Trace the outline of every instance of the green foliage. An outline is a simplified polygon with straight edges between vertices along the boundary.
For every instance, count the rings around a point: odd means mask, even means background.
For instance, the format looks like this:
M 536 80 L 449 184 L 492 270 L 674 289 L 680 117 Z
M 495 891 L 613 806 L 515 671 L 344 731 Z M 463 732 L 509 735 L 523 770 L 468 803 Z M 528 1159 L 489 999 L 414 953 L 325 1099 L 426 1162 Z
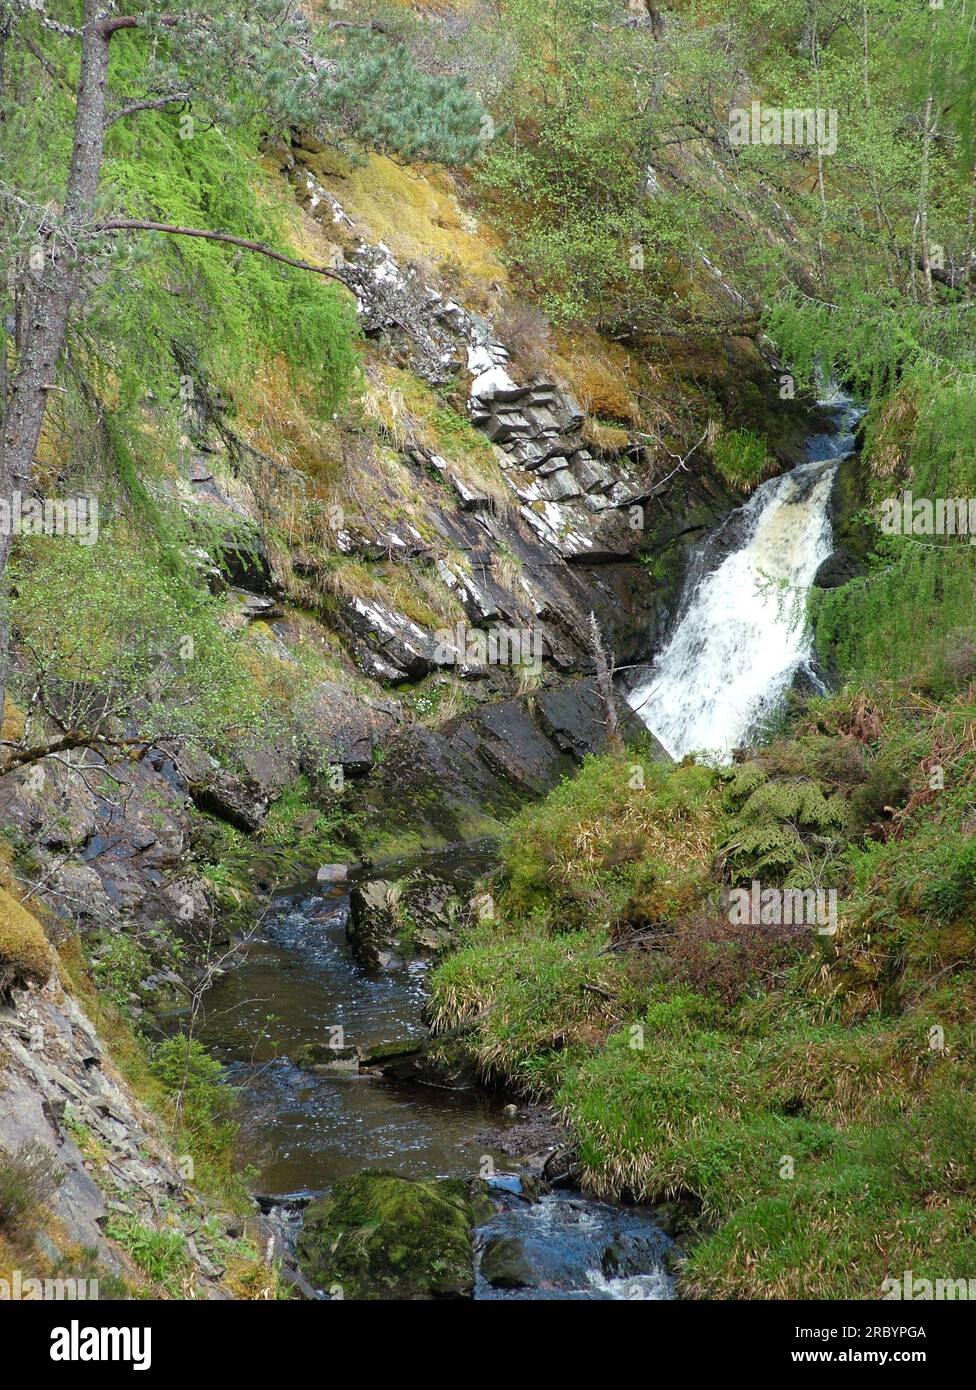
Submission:
M 696 218 L 690 201 L 668 194 L 651 200 L 640 187 L 640 112 L 654 80 L 642 60 L 643 40 L 618 26 L 616 0 L 567 0 L 556 6 L 545 0 L 514 0 L 505 9 L 505 30 L 517 43 L 517 57 L 510 85 L 499 104 L 511 120 L 488 150 L 476 174 L 493 211 L 510 236 L 506 255 L 524 283 L 533 289 L 546 311 L 558 321 L 591 316 L 610 323 L 631 297 L 639 298 L 659 281 L 669 256 L 685 245 Z
M 183 1034 L 176 1034 L 153 1049 L 151 1064 L 153 1074 L 161 1082 L 170 1101 L 169 1108 L 175 1141 L 193 1160 L 195 1185 L 236 1207 L 246 1209 L 248 1202 L 247 1187 L 248 1173 L 235 1170 L 235 1149 L 240 1126 L 234 1116 L 235 1092 L 227 1083 L 222 1065 L 210 1055 L 199 1041 Z
M 634 750 L 625 757 L 602 756 L 587 760 L 579 776 L 564 780 L 540 806 L 529 807 L 512 821 L 500 850 L 506 911 L 516 918 L 543 917 L 557 930 L 598 921 L 615 926 L 621 922 L 665 915 L 693 899 L 707 862 L 711 828 L 715 812 L 714 778 L 708 769 L 695 766 L 670 769 Z
M 184 1234 L 176 1229 L 156 1229 L 147 1225 L 134 1215 L 112 1215 L 106 1226 L 108 1236 L 119 1243 L 150 1281 L 171 1297 L 184 1296 L 184 1287 L 190 1276 L 190 1262 Z
M 827 797 L 816 783 L 802 778 L 767 780 L 767 774 L 757 763 L 737 765 L 726 775 L 725 805 L 732 813 L 723 845 L 733 883 L 758 878 L 794 886 L 794 880 L 809 885 L 811 855 L 821 856 L 835 843 L 845 818 L 843 799 L 838 795 Z
M 326 807 L 313 793 L 308 779 L 301 775 L 273 804 L 260 831 L 259 852 L 273 867 L 276 878 L 280 881 L 296 877 L 299 869 L 324 862 L 345 860 L 349 852 L 349 839 L 359 825 L 356 819 L 343 808 L 340 798 L 335 794 Z
M 28 702 L 32 683 L 43 687 L 45 700 L 56 701 L 67 727 L 92 733 L 111 730 L 111 719 L 138 713 L 140 735 L 148 740 L 165 736 L 190 736 L 209 749 L 230 751 L 237 737 L 262 726 L 265 707 L 241 653 L 241 639 L 222 627 L 220 605 L 205 589 L 171 568 L 164 553 L 151 543 L 136 544 L 120 525 L 103 530 L 96 545 L 82 546 L 60 539 L 35 539 L 18 553 L 15 596 L 11 603 L 11 624 L 25 665 Z
M 177 396 L 172 344 L 175 340 L 192 345 L 202 371 L 213 381 L 243 387 L 258 366 L 271 357 L 280 360 L 291 374 L 293 384 L 324 416 L 342 402 L 355 376 L 354 316 L 346 295 L 327 280 L 227 246 L 196 239 L 150 235 L 117 251 L 118 265 L 95 298 L 83 332 L 97 358 L 93 337 L 106 338 L 116 346 L 110 368 L 118 381 L 120 408 L 136 410 L 149 388 L 160 401 Z M 286 236 L 293 214 L 286 187 L 260 171 L 256 163 L 259 130 L 254 124 L 227 131 L 197 122 L 190 138 L 181 138 L 181 124 L 173 115 L 149 112 L 111 127 L 103 178 L 114 200 L 124 205 L 128 216 L 204 228 L 216 228 L 290 252 Z M 120 47 L 117 79 L 122 92 L 138 89 L 143 80 L 138 42 Z
M 157 11 L 146 12 L 142 22 L 152 36 L 149 78 L 187 85 L 212 120 L 229 129 L 258 119 L 275 129 L 304 128 L 338 145 L 346 141 L 394 152 L 404 158 L 464 163 L 475 154 L 481 135 L 482 104 L 461 78 L 427 72 L 416 63 L 410 50 L 367 23 L 313 24 L 279 0 L 259 0 L 243 8 L 218 5 L 212 0 L 191 0 L 165 28 Z
M 125 932 L 120 932 L 107 937 L 93 959 L 93 974 L 100 989 L 108 993 L 117 1007 L 123 1012 L 128 1009 L 131 995 L 140 991 L 151 968 L 151 957 L 137 939 Z

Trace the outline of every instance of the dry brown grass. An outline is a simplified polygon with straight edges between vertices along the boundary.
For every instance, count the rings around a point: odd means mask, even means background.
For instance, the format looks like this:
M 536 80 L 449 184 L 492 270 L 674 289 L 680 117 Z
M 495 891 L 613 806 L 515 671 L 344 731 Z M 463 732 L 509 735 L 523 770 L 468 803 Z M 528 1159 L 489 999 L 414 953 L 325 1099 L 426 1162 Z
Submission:
M 869 456 L 871 470 L 877 478 L 903 478 L 907 480 L 911 477 L 910 457 L 912 440 L 918 416 L 918 403 L 911 387 L 905 387 L 893 394 L 886 403 L 880 416 Z
M 55 968 L 55 957 L 39 921 L 30 913 L 5 888 L 0 888 L 0 994 L 13 986 L 33 985 L 40 987 L 47 983 Z

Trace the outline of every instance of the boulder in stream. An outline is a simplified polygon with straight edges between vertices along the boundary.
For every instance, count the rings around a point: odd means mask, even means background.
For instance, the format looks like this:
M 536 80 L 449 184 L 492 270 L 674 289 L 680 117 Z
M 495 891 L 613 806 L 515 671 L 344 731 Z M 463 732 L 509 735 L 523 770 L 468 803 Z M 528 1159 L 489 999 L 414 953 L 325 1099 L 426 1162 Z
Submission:
M 373 879 L 354 886 L 351 893 L 347 937 L 359 960 L 369 969 L 386 969 L 401 964 L 403 959 L 440 952 L 449 944 L 456 917 L 461 905 L 454 885 L 439 877 L 425 872 L 415 872 L 400 879 Z
M 485 1247 L 481 1259 L 480 1270 L 485 1280 L 494 1287 L 499 1289 L 532 1288 L 538 1287 L 540 1281 L 527 1256 L 521 1240 L 513 1236 L 499 1236 L 491 1239 Z
M 474 1281 L 473 1228 L 478 1218 L 477 1203 L 465 1182 L 451 1179 L 423 1180 L 401 1178 L 381 1170 L 339 1179 L 328 1196 L 310 1204 L 298 1243 L 299 1263 L 311 1282 L 325 1290 L 341 1288 L 345 1300 L 409 1300 L 471 1297 Z

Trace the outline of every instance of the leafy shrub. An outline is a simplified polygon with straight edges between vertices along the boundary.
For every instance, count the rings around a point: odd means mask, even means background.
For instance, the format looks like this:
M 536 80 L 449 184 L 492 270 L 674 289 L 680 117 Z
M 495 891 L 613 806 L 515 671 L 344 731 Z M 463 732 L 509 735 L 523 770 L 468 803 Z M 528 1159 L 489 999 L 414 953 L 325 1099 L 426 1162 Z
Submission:
M 141 944 L 130 935 L 123 931 L 107 937 L 100 949 L 94 955 L 92 965 L 94 976 L 99 986 L 110 994 L 117 1007 L 124 1011 L 128 1007 L 131 994 L 139 992 L 145 979 L 151 970 L 150 956 Z

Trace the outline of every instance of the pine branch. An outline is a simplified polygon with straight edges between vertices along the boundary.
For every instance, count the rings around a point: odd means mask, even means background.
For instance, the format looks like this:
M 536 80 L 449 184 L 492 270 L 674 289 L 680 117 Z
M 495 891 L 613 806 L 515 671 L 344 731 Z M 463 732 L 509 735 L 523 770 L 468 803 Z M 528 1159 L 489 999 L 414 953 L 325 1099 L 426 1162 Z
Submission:
M 175 103 L 188 103 L 192 97 L 186 90 L 132 103 L 108 115 L 105 120 L 103 128 L 107 129 L 117 121 L 144 110 L 158 110 Z

